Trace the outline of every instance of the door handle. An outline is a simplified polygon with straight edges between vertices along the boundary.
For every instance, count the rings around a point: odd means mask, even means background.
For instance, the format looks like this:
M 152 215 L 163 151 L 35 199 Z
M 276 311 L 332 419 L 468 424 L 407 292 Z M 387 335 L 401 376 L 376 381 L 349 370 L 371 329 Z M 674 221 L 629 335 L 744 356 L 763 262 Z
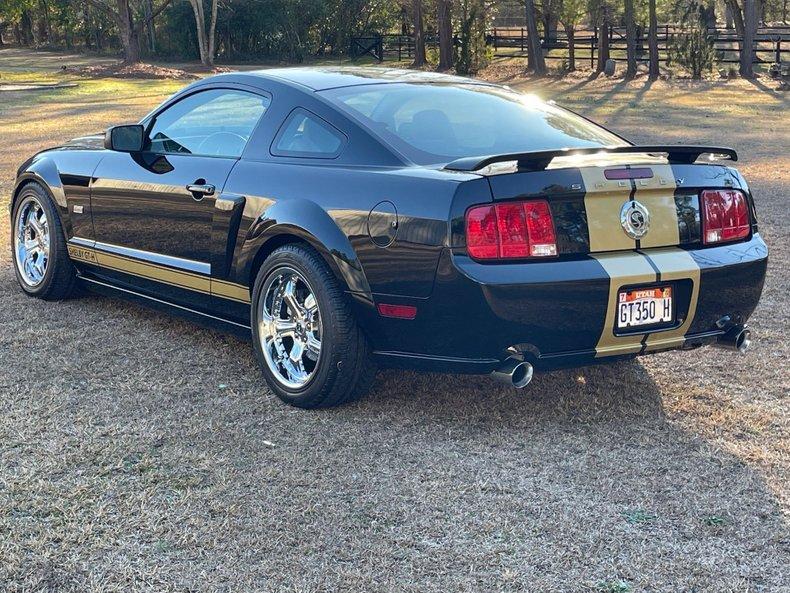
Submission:
M 187 190 L 192 193 L 195 199 L 202 199 L 203 196 L 209 195 L 213 195 L 215 192 L 215 186 L 211 184 L 201 183 L 197 183 L 193 184 L 186 185 Z M 200 198 L 196 197 L 200 195 Z

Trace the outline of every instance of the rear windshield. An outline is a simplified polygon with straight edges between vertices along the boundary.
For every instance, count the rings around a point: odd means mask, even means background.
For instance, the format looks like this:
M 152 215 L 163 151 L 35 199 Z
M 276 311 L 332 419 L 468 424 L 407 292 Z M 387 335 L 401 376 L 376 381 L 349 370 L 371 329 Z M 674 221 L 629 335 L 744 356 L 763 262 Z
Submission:
M 423 84 L 397 83 L 337 88 L 322 92 L 336 105 L 379 135 L 415 163 L 425 165 L 443 163 L 462 157 L 559 149 L 569 147 L 613 146 L 626 144 L 621 138 L 579 116 L 530 95 L 520 94 L 501 87 L 471 84 Z

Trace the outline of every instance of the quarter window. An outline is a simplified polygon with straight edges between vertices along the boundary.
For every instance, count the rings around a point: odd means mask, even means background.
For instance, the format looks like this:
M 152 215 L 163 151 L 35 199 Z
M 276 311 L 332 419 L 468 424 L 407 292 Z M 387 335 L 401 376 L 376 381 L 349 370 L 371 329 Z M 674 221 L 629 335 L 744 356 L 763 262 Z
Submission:
M 184 98 L 157 115 L 149 132 L 148 149 L 153 152 L 167 154 L 187 154 L 236 158 L 240 157 L 258 121 L 270 104 L 268 97 L 242 91 L 226 89 L 210 89 Z
M 345 136 L 326 121 L 306 110 L 298 108 L 291 113 L 281 128 L 275 140 L 271 151 L 273 155 L 320 158 L 333 158 L 338 155 L 345 141 Z

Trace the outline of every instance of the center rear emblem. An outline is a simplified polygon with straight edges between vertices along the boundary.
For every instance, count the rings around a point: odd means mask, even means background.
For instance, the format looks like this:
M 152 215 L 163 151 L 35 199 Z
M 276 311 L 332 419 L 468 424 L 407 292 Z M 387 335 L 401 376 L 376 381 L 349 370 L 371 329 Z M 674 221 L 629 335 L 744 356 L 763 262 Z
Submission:
M 650 217 L 648 209 L 637 201 L 633 200 L 625 203 L 622 207 L 620 213 L 621 224 L 624 231 L 630 238 L 638 240 L 645 236 L 649 230 L 650 222 Z

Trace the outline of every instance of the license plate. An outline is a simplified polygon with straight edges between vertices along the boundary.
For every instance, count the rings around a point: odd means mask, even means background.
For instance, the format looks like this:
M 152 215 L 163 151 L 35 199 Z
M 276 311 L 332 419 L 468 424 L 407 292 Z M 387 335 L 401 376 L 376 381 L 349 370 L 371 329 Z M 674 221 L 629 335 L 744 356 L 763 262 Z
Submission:
M 673 316 L 672 289 L 668 286 L 659 287 L 634 289 L 620 291 L 618 295 L 618 305 L 617 328 L 624 329 L 672 322 Z

